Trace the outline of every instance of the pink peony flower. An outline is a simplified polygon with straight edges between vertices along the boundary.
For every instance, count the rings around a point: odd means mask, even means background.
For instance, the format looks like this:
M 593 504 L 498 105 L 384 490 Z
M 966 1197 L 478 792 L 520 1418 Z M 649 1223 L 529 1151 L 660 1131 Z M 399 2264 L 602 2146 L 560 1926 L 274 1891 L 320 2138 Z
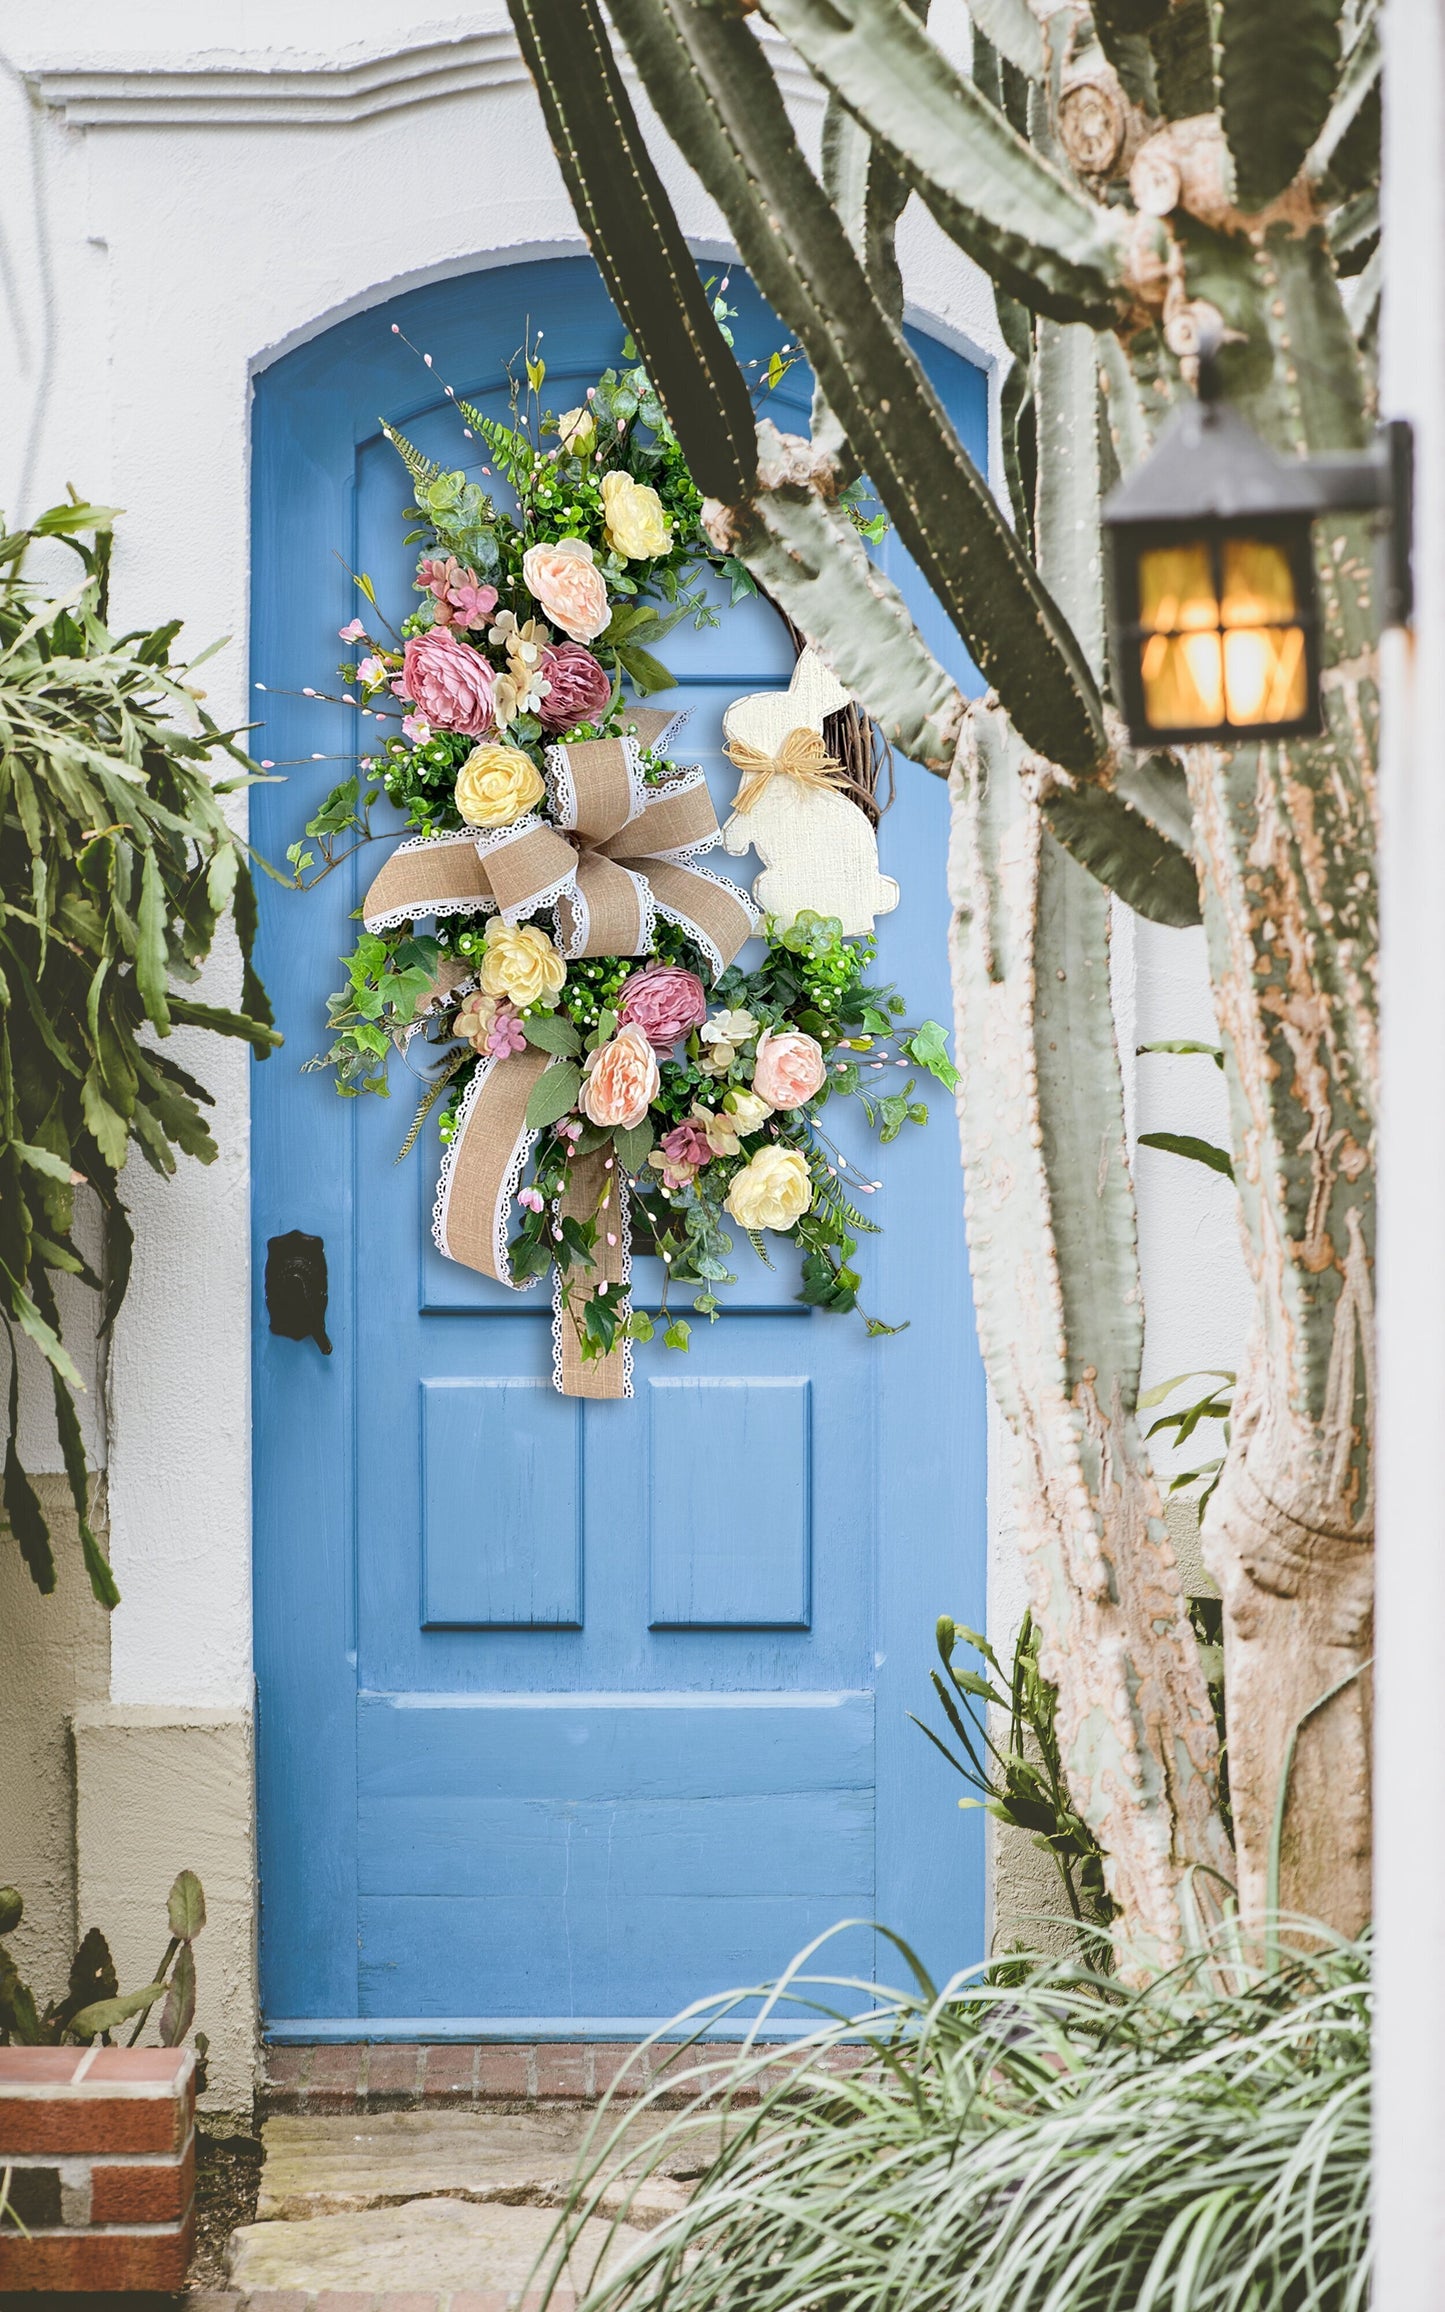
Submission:
M 580 1096 L 580 1105 L 587 1118 L 598 1126 L 627 1129 L 641 1123 L 660 1085 L 660 1071 L 651 1044 L 639 1026 L 621 1026 L 616 1036 L 590 1054 Z
M 670 1167 L 686 1165 L 696 1171 L 711 1161 L 712 1153 L 707 1134 L 701 1125 L 689 1119 L 678 1124 L 662 1138 L 660 1148 Z
M 825 1079 L 825 1063 L 820 1045 L 810 1036 L 797 1030 L 777 1034 L 768 1030 L 759 1038 L 753 1080 L 753 1090 L 775 1110 L 787 1111 L 801 1106 L 818 1093 Z
M 691 1028 L 701 1025 L 707 1016 L 707 998 L 698 976 L 680 967 L 657 964 L 630 976 L 622 988 L 618 1015 L 621 1023 L 639 1026 L 656 1051 L 669 1051 Z
M 390 686 L 399 697 L 411 700 L 429 725 L 479 738 L 492 729 L 495 673 L 490 663 L 468 644 L 460 642 L 449 628 L 443 627 L 406 639 L 403 672 Z
M 523 581 L 552 623 L 578 643 L 588 643 L 601 634 L 610 622 L 611 610 L 602 573 L 596 568 L 591 547 L 585 541 L 570 538 L 529 547 L 523 557 Z
M 544 647 L 538 672 L 549 688 L 539 709 L 540 719 L 548 731 L 564 732 L 584 720 L 597 720 L 605 711 L 611 700 L 611 681 L 592 653 L 578 643 L 569 641 Z
M 365 639 L 366 630 L 360 618 L 355 618 L 338 630 L 339 638 L 349 643 Z

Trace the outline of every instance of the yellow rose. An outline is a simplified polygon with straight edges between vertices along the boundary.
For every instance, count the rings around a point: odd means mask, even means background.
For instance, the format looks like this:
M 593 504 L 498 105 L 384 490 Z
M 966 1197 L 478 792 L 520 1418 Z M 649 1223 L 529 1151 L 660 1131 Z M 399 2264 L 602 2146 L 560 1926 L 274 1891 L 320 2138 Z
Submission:
M 486 744 L 476 747 L 459 770 L 455 785 L 455 802 L 462 817 L 469 825 L 484 827 L 510 826 L 544 797 L 546 784 L 527 754 L 507 745 Z
M 488 924 L 479 978 L 484 994 L 508 998 L 521 1010 L 539 1002 L 549 1009 L 554 1008 L 565 981 L 566 962 L 547 935 L 528 922 L 511 927 L 495 917 Z
M 596 421 L 591 407 L 580 405 L 561 413 L 558 419 L 558 433 L 562 446 L 573 455 L 585 456 L 594 448 L 596 440 Z
M 638 483 L 625 471 L 617 469 L 604 474 L 600 487 L 604 510 L 604 532 L 608 545 L 619 555 L 628 559 L 650 559 L 669 553 L 673 540 L 658 494 L 652 487 Z
M 807 1162 L 797 1150 L 770 1145 L 758 1149 L 731 1181 L 725 1208 L 744 1229 L 786 1230 L 807 1210 L 813 1198 Z

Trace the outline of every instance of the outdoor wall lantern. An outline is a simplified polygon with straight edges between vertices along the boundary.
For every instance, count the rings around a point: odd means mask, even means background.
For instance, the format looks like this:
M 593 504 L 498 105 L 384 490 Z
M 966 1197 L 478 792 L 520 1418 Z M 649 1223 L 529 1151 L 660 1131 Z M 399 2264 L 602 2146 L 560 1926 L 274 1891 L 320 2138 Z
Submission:
M 1111 552 L 1115 661 L 1130 738 L 1134 745 L 1305 736 L 1321 730 L 1320 637 L 1312 539 L 1313 521 L 1325 511 L 1369 509 L 1381 514 L 1383 624 L 1404 624 L 1410 616 L 1411 428 L 1402 420 L 1383 425 L 1366 451 L 1286 459 L 1269 448 L 1222 398 L 1216 359 L 1202 351 L 1197 394 L 1170 419 L 1152 454 L 1108 496 L 1102 517 Z

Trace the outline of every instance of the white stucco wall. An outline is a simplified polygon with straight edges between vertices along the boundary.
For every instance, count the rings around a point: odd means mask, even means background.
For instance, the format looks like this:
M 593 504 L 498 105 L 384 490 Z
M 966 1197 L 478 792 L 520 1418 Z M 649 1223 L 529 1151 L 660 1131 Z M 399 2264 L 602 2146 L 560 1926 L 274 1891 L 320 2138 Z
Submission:
M 0 144 L 10 161 L 0 285 L 13 321 L 0 346 L 0 503 L 23 514 L 76 487 L 127 510 L 118 537 L 114 602 L 122 624 L 184 613 L 187 646 L 233 638 L 207 673 L 210 709 L 223 724 L 247 719 L 248 386 L 258 367 L 330 322 L 406 287 L 511 255 L 577 247 L 580 240 L 499 0 L 402 31 L 382 0 L 236 0 L 223 18 L 186 0 L 72 0 L 64 11 L 0 0 Z M 220 1162 L 162 1184 L 139 1165 L 127 1177 L 140 1236 L 134 1281 L 108 1365 L 111 1544 L 124 1600 L 113 1618 L 111 1700 L 118 1705 L 241 1709 L 250 1699 L 247 1149 L 249 1059 L 211 1043 L 190 1055 L 215 1093 Z M 1229 1190 L 1176 1160 L 1143 1152 L 1138 1175 L 1150 1311 L 1149 1376 L 1237 1360 L 1244 1294 Z M 1128 1042 L 1211 1033 L 1201 937 L 1137 926 L 1125 935 L 1119 978 Z M 900 232 L 910 306 L 929 326 L 996 363 L 1002 352 L 987 284 L 914 202 Z M 1224 1135 L 1221 1091 L 1207 1062 L 1151 1060 L 1137 1086 L 1137 1124 Z M 684 224 L 702 251 L 727 254 L 723 223 L 661 135 L 658 152 Z M 785 61 L 784 86 L 811 143 L 822 117 L 816 91 Z M 1007 1530 L 996 1523 L 994 1588 L 1000 1627 L 1013 1616 Z M 967 45 L 961 0 L 936 0 L 932 26 L 950 48 Z M 38 1412 L 29 1442 L 44 1457 L 45 1420 Z

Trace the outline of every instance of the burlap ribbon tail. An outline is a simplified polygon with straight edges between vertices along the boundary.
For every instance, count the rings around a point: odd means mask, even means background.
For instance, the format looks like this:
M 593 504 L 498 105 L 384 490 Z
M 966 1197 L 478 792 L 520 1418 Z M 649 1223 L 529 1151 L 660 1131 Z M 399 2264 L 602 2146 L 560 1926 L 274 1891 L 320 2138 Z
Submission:
M 757 911 L 737 886 L 692 864 L 718 841 L 719 829 L 701 770 L 683 770 L 661 785 L 646 785 L 641 766 L 641 747 L 656 744 L 675 717 L 639 709 L 637 738 L 562 743 L 546 750 L 552 825 L 529 813 L 513 827 L 404 842 L 394 851 L 369 890 L 362 913 L 371 931 L 425 916 L 496 912 L 513 924 L 549 906 L 555 910 L 559 945 L 569 958 L 654 953 L 658 916 L 679 924 L 721 973 L 757 926 Z M 555 1055 L 531 1047 L 518 1055 L 483 1061 L 467 1087 L 441 1168 L 432 1232 L 442 1253 L 516 1290 L 507 1253 L 512 1207 L 538 1132 L 526 1125 L 527 1102 Z M 625 1186 L 604 1150 L 569 1160 L 567 1184 L 551 1218 L 598 1217 L 593 1269 L 572 1269 L 565 1308 L 559 1273 L 554 1297 L 554 1382 L 566 1394 L 605 1398 L 631 1394 L 631 1346 L 624 1342 L 604 1357 L 582 1359 L 577 1322 L 588 1298 L 604 1285 L 627 1311 L 630 1265 Z

